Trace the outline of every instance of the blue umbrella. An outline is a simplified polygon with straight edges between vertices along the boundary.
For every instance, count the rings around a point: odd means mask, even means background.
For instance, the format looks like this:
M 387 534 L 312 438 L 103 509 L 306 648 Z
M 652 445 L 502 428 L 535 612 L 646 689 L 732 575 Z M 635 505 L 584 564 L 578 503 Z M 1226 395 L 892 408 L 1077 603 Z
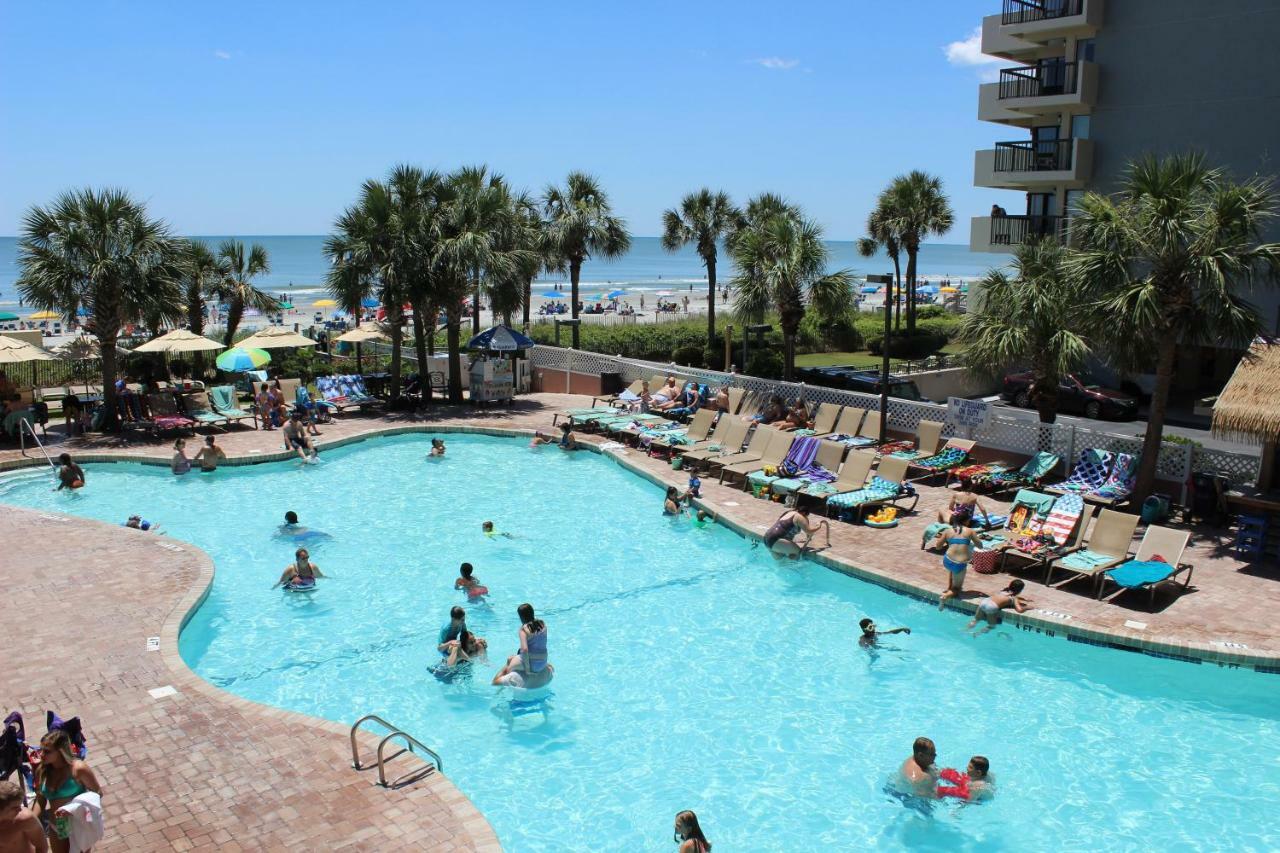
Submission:
M 380 303 L 377 299 L 369 298 L 361 299 L 361 306 L 364 308 L 375 308 L 379 307 Z
M 564 294 L 556 291 L 551 291 L 541 294 L 542 298 L 553 299 L 562 299 L 566 298 Z
M 511 352 L 530 349 L 534 346 L 534 342 L 524 335 L 504 325 L 498 325 L 482 332 L 469 341 L 467 347 L 469 349 L 503 352 Z
M 861 288 L 861 292 L 865 294 L 872 294 L 878 292 L 879 288 L 875 286 L 868 285 Z
M 924 285 L 918 288 L 918 293 L 935 294 L 939 293 L 939 285 L 927 284 L 929 285 Z
M 607 294 L 607 298 L 612 299 L 620 298 L 626 294 L 626 290 L 613 290 Z

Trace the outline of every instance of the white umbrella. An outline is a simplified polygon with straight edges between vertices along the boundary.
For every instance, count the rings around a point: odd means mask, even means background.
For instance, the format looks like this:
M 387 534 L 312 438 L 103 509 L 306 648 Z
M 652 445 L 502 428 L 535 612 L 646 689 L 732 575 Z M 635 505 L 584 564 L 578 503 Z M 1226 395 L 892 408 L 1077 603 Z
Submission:
M 317 342 L 284 327 L 268 327 L 257 332 L 247 339 L 240 341 L 235 345 L 244 348 L 270 349 L 280 348 L 315 347 Z
M 376 327 L 365 326 L 355 328 L 340 335 L 335 340 L 340 342 L 357 343 L 363 343 L 373 341 L 386 341 L 390 340 L 389 336 Z
M 20 339 L 0 335 L 0 364 L 12 364 L 39 361 L 48 361 L 57 360 L 56 356 L 40 347 L 34 345 Z
M 175 353 L 221 350 L 225 349 L 223 345 L 203 336 L 184 329 L 177 329 L 134 348 L 134 352 L 152 352 Z

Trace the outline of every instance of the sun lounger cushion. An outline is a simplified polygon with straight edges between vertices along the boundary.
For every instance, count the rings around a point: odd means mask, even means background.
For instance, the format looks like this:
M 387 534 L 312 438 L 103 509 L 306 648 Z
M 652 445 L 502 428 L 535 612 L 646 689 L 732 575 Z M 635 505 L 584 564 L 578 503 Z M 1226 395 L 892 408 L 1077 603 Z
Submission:
M 1088 493 L 1088 497 L 1113 502 L 1120 501 L 1128 497 L 1132 493 L 1136 480 L 1138 464 L 1138 458 L 1132 454 L 1119 453 L 1116 457 L 1114 466 L 1105 483 L 1094 491 Z
M 1095 553 L 1085 549 L 1074 552 L 1063 557 L 1059 564 L 1064 567 L 1075 571 L 1090 572 L 1101 566 L 1115 562 L 1116 557 Z
M 912 463 L 914 467 L 936 472 L 945 471 L 958 466 L 964 462 L 968 455 L 968 451 L 958 447 L 947 447 L 936 455 L 919 460 Z
M 216 386 L 209 389 L 209 399 L 212 406 L 219 414 L 228 419 L 235 419 L 252 418 L 253 414 L 240 408 L 237 404 L 232 386 Z
M 1105 484 L 1114 457 L 1110 452 L 1089 447 L 1081 452 L 1073 469 L 1067 480 L 1052 487 L 1056 491 L 1086 493 L 1096 490 Z
M 1154 560 L 1148 561 L 1131 560 L 1108 571 L 1107 576 L 1122 588 L 1132 589 L 1160 582 L 1167 579 L 1173 575 L 1175 567 L 1168 563 Z
M 903 487 L 899 484 L 885 480 L 877 476 L 873 478 L 871 484 L 863 489 L 834 495 L 828 501 L 829 505 L 839 507 L 853 507 L 869 502 L 886 500 L 896 497 L 903 491 Z

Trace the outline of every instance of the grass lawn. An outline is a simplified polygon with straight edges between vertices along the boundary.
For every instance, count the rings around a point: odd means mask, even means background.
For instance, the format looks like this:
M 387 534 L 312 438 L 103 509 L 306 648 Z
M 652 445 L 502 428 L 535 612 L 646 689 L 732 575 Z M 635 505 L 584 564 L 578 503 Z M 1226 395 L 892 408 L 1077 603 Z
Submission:
M 856 368 L 872 368 L 881 366 L 881 357 L 872 355 L 866 350 L 856 352 L 837 352 L 805 354 L 796 356 L 796 367 L 852 366 Z M 949 342 L 940 352 L 954 354 L 964 351 L 963 346 Z M 898 364 L 903 360 L 891 359 L 891 367 Z

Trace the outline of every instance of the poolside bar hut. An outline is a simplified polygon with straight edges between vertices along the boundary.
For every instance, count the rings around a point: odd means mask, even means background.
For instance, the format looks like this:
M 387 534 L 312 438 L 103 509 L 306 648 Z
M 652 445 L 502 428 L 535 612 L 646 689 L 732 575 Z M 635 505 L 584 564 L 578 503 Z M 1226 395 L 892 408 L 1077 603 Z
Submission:
M 1212 431 L 1215 436 L 1231 439 L 1258 441 L 1263 445 L 1257 488 L 1264 492 L 1280 489 L 1280 461 L 1277 457 L 1277 445 L 1280 441 L 1280 344 L 1255 343 L 1236 368 L 1214 405 L 1212 419 Z

